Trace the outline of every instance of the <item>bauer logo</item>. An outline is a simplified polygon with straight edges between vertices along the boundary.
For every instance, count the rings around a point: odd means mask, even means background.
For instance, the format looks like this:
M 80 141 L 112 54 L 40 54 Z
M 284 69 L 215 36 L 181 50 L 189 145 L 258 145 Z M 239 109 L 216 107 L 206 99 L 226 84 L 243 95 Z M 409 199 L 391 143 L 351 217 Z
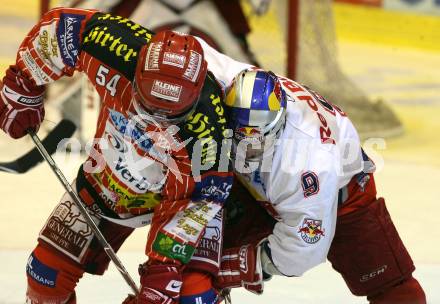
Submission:
M 305 218 L 302 225 L 298 231 L 299 234 L 300 232 L 301 237 L 306 243 L 313 244 L 318 242 L 324 235 L 324 231 L 322 228 L 322 221 L 320 220 L 309 219 Z
M 36 281 L 40 284 L 50 288 L 54 288 L 56 286 L 56 282 L 58 271 L 46 265 L 41 262 L 32 254 L 28 260 L 26 269 L 27 273 L 32 279 Z
M 186 60 L 185 56 L 180 54 L 169 52 L 165 52 L 164 55 L 163 60 L 163 64 L 174 66 L 181 68 L 183 68 L 185 64 Z
M 151 95 L 168 100 L 175 102 L 178 102 L 179 100 L 182 89 L 182 86 L 165 82 L 163 81 L 158 80 L 154 80 L 154 82 L 151 91 Z
M 195 82 L 199 74 L 200 69 L 202 61 L 202 56 L 198 53 L 194 51 L 191 51 L 188 66 L 183 76 L 189 80 L 193 82 Z
M 41 96 L 31 97 L 23 96 L 10 89 L 10 88 L 5 85 L 4 84 L 3 90 L 3 94 L 9 99 L 25 105 L 28 106 L 33 106 L 37 105 L 38 106 L 42 103 L 43 99 L 43 98 L 42 94 Z
M 158 70 L 159 68 L 159 58 L 163 43 L 151 43 L 148 49 L 145 62 L 144 70 Z
M 81 22 L 85 17 L 85 16 L 74 14 L 61 14 L 57 34 L 62 57 L 65 64 L 74 67 L 76 63 L 79 52 L 79 47 Z

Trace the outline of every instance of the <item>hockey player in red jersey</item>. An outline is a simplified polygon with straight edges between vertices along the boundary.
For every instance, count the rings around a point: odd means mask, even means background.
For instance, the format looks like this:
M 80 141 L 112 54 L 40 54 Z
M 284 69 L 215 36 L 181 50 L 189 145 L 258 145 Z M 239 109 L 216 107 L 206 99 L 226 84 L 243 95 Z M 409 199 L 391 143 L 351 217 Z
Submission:
M 220 288 L 243 287 L 257 293 L 263 293 L 263 280 L 275 275 L 300 276 L 306 271 L 328 259 L 335 270 L 341 274 L 352 293 L 357 296 L 366 296 L 371 304 L 426 304 L 424 291 L 412 274 L 415 268 L 413 262 L 392 222 L 383 198 L 377 198 L 373 174 L 375 166 L 362 149 L 356 130 L 345 113 L 316 92 L 294 81 L 257 69 L 249 69 L 237 74 L 228 89 L 225 106 L 234 134 L 235 159 L 234 166 L 239 184 L 234 183 L 226 210 L 229 215 L 225 229 L 221 269 L 215 285 Z M 223 64 L 230 66 L 240 64 L 223 57 Z M 221 77 L 227 83 L 228 77 Z M 244 232 L 242 227 L 249 227 Z
M 29 33 L 18 50 L 16 62 L 6 72 L 1 89 L 0 114 L 0 127 L 13 138 L 24 137 L 29 129 L 37 129 L 44 117 L 44 86 L 64 76 L 72 76 L 75 71 L 84 72 L 93 84 L 102 100 L 94 143 L 74 182 L 74 187 L 112 247 L 117 250 L 134 228 L 151 223 L 145 251 L 149 261 L 140 268 L 141 282 L 140 296 L 135 303 L 194 303 L 196 298 L 204 303 L 217 303 L 217 295 L 211 284 L 211 276 L 218 273 L 221 240 L 216 231 L 222 231 L 222 206 L 229 193 L 232 177 L 227 160 L 221 164 L 220 150 L 211 142 L 222 142 L 226 122 L 220 101 L 222 93 L 212 74 L 208 72 L 203 50 L 199 42 L 193 37 L 168 31 L 155 34 L 128 19 L 92 10 L 59 8 L 49 11 Z M 75 303 L 75 286 L 84 273 L 103 274 L 109 261 L 90 229 L 67 194 L 62 198 L 40 232 L 37 246 L 29 258 L 27 268 L 27 304 L 51 303 L 56 304 Z

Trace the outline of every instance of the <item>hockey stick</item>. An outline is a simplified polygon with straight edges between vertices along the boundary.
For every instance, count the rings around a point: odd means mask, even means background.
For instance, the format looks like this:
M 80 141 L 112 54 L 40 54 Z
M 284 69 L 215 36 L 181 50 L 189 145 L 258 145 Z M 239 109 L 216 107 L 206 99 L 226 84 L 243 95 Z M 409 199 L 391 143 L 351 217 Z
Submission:
M 28 171 L 43 161 L 43 158 L 36 148 L 33 149 L 19 158 L 13 161 L 9 162 L 0 162 L 0 171 L 18 174 L 24 173 Z M 52 154 L 55 152 L 60 141 L 65 138 L 70 138 L 76 130 L 75 124 L 71 120 L 64 119 L 57 124 L 53 130 L 43 139 L 42 143 L 47 150 L 48 154 Z
M 85 219 L 88 225 L 90 226 L 98 240 L 102 246 L 105 252 L 112 261 L 120 273 L 136 295 L 138 295 L 139 291 L 137 286 L 124 266 L 117 256 L 116 254 L 99 229 L 97 225 L 86 209 L 82 203 L 80 198 L 68 182 L 65 177 L 48 152 L 37 135 L 32 131 L 28 131 L 29 134 L 34 142 L 36 147 L 46 161 L 49 165 L 59 180 L 63 185 L 65 189 L 69 194 Z

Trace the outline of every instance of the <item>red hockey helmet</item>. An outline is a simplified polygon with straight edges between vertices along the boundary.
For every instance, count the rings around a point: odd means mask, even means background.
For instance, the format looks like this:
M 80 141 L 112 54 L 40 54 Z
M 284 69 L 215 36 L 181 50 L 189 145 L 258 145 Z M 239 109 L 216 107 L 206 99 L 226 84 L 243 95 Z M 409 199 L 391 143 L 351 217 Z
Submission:
M 199 42 L 192 36 L 187 35 L 168 30 L 157 33 L 141 50 L 136 69 L 134 85 L 134 104 L 138 113 L 146 115 L 161 123 L 168 124 L 175 124 L 181 122 L 192 113 L 196 106 L 202 89 L 207 72 L 207 64 L 204 59 L 203 50 Z

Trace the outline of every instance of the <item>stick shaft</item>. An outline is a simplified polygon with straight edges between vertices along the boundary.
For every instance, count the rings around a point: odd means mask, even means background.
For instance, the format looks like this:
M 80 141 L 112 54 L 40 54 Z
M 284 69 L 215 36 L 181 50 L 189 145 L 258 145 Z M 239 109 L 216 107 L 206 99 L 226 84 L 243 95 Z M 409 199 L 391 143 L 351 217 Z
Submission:
M 52 170 L 63 185 L 65 189 L 69 194 L 79 209 L 82 215 L 85 219 L 93 231 L 96 237 L 102 246 L 105 252 L 109 257 L 132 290 L 137 296 L 138 292 L 138 288 L 136 284 L 122 263 L 117 256 L 115 252 L 107 241 L 103 235 L 95 222 L 86 209 L 77 193 L 73 189 L 51 156 L 41 142 L 38 136 L 32 131 L 28 132 L 31 137 L 37 148 L 43 157 L 48 163 Z

